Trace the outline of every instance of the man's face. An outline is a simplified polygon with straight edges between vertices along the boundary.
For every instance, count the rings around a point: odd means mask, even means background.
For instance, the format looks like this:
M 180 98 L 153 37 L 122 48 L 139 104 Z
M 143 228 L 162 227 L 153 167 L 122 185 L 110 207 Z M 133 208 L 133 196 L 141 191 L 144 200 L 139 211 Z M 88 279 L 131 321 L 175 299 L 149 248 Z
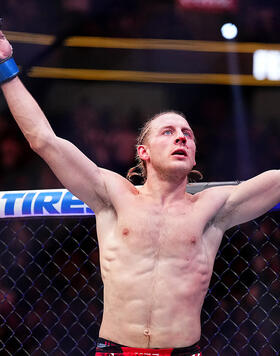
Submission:
M 146 162 L 147 169 L 155 169 L 166 175 L 174 174 L 182 176 L 186 176 L 192 169 L 195 164 L 195 155 L 196 147 L 193 133 L 187 121 L 180 115 L 173 113 L 167 113 L 158 117 L 151 122 L 150 130 L 143 151 L 145 154 L 143 157 Z

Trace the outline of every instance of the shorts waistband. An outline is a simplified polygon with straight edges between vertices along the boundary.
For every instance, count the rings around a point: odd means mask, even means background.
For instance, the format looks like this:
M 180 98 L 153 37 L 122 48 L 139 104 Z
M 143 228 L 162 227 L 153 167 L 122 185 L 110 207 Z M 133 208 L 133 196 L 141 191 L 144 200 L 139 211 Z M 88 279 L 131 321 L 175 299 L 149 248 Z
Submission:
M 119 344 L 103 338 L 99 338 L 97 341 L 96 356 L 100 356 L 106 354 L 113 356 L 121 355 L 134 356 L 173 356 L 177 355 L 188 356 L 202 356 L 201 350 L 199 344 L 197 343 L 191 346 L 186 347 L 172 348 L 141 348 L 129 347 L 125 345 Z M 97 354 L 100 353 L 100 355 Z

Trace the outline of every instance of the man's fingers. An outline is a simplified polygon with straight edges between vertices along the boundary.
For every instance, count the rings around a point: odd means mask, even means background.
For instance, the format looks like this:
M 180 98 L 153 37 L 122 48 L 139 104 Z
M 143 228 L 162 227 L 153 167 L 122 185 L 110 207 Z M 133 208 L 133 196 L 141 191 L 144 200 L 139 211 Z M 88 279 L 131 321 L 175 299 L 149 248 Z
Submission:
M 5 39 L 6 39 L 6 38 L 3 32 L 0 30 L 0 39 L 3 39 L 1 40 Z
M 0 63 L 4 59 L 11 57 L 13 53 L 13 49 L 11 45 L 6 38 L 2 31 L 0 31 Z

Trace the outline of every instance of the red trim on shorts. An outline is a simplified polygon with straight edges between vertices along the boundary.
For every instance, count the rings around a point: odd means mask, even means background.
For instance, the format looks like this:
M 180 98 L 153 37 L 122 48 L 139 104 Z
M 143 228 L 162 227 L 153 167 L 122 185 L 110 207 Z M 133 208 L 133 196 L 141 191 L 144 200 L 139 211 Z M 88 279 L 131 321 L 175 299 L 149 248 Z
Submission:
M 123 345 L 101 338 L 97 339 L 97 345 L 96 349 L 95 356 L 203 356 L 200 349 L 199 344 L 196 344 L 188 347 L 176 348 L 146 348 L 130 347 Z
M 173 350 L 172 348 L 160 349 L 141 348 L 127 347 L 122 347 L 122 348 L 124 355 L 143 356 L 171 356 L 171 354 Z
M 164 349 L 158 348 L 160 349 L 139 348 L 127 347 L 122 347 L 123 353 L 124 356 L 171 356 L 173 351 L 174 351 L 174 348 L 168 348 Z M 202 353 L 196 353 L 191 355 L 189 356 L 202 356 Z M 179 355 L 184 355 L 183 353 Z M 111 356 L 113 356 L 112 353 Z
M 107 353 L 103 352 L 99 352 L 97 351 L 94 356 L 171 356 L 173 349 L 152 349 L 136 348 L 122 347 L 122 353 L 109 352 Z M 187 355 L 191 356 L 202 356 L 202 353 L 196 353 L 191 355 L 189 354 Z M 185 354 L 181 354 L 182 356 Z

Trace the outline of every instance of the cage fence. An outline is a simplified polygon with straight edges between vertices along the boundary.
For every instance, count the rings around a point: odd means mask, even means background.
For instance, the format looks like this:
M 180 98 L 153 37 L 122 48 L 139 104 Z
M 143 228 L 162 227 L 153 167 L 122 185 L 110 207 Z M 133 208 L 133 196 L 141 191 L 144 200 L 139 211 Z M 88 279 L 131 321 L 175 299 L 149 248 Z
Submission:
M 98 248 L 95 224 L 95 218 L 81 202 L 74 198 L 70 198 L 70 203 L 62 202 L 67 193 L 63 189 L 60 196 L 53 190 L 48 193 L 40 191 L 32 193 L 26 192 L 19 198 L 5 198 L 3 205 L 0 196 L 2 220 L 0 218 L 0 354 L 4 356 L 17 355 L 31 355 L 76 356 L 93 355 L 102 317 L 103 301 L 103 287 L 100 274 Z M 201 343 L 203 355 L 210 356 L 218 355 L 229 356 L 278 355 L 280 351 L 280 283 L 279 279 L 280 267 L 279 247 L 280 239 L 280 211 L 276 209 L 259 218 L 228 230 L 224 237 L 217 256 L 209 289 L 202 311 L 202 334 Z M 29 206 L 25 199 L 28 194 L 32 198 Z M 67 214 L 60 216 L 63 209 Z M 21 216 L 24 209 L 25 216 Z M 88 214 L 83 215 L 82 210 Z

